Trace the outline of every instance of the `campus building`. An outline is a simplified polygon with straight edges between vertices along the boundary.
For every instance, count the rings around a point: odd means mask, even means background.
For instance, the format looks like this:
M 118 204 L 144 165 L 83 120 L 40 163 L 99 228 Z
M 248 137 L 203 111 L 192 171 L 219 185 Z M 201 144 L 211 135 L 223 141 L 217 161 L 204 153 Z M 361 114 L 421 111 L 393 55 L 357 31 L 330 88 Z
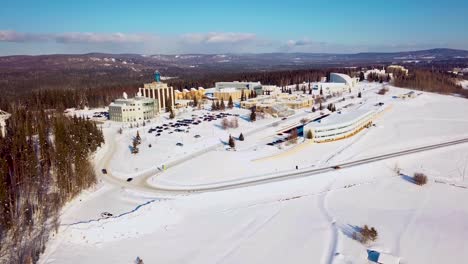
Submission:
M 233 101 L 239 101 L 241 98 L 243 93 L 246 99 L 247 98 L 248 98 L 252 92 L 252 90 L 243 89 L 229 88 L 223 88 L 221 89 L 215 89 L 213 93 L 213 95 L 216 99 L 221 100 L 228 101 L 230 96 L 231 97 Z
M 348 75 L 340 73 L 330 73 L 330 83 L 341 83 L 346 85 L 350 88 L 353 88 L 356 84 L 357 82 L 355 78 L 352 78 Z
M 314 100 L 312 96 L 307 94 L 289 94 L 281 93 L 274 96 L 262 95 L 241 102 L 240 106 L 243 108 L 249 109 L 255 106 L 256 107 L 256 111 L 271 114 L 271 115 L 280 117 L 284 116 L 288 116 L 294 113 L 293 109 L 311 108 L 314 103 Z
M 1 136 L 4 137 L 5 137 L 6 131 L 6 120 L 12 115 L 4 111 L 0 110 L 0 128 Z
M 233 82 L 216 82 L 214 88 L 210 90 L 208 97 L 212 96 L 214 98 L 221 100 L 228 100 L 230 96 L 235 102 L 241 99 L 242 93 L 244 94 L 245 98 L 248 98 L 254 91 L 258 94 L 262 94 L 262 86 L 260 82 L 243 82 L 235 81 Z
M 169 87 L 166 83 L 162 83 L 161 80 L 160 74 L 157 70 L 154 74 L 155 81 L 151 83 L 145 83 L 143 88 L 139 88 L 139 91 L 143 97 L 154 99 L 156 102 L 156 112 L 158 113 L 166 111 L 166 109 L 174 107 L 175 103 L 175 95 L 173 87 Z
M 197 98 L 199 100 L 203 99 L 205 95 L 205 89 L 202 87 L 198 87 L 198 89 L 194 88 L 189 89 L 191 90 L 185 89 L 181 90 L 183 91 L 175 90 L 175 100 L 192 100 L 195 98 Z
M 312 83 L 312 89 L 315 90 L 314 94 L 318 94 L 321 89 L 323 96 L 340 94 L 352 90 L 358 82 L 357 78 L 353 78 L 348 75 L 340 73 L 330 73 L 330 77 L 329 82 L 325 82 L 321 81 L 321 82 Z
M 235 81 L 233 82 L 216 82 L 215 84 L 215 88 L 218 90 L 226 88 L 234 88 L 240 90 L 246 89 L 249 90 L 256 90 L 254 89 L 262 86 L 260 82 L 243 82 Z
M 123 94 L 123 98 L 117 99 L 109 105 L 109 112 L 110 120 L 118 122 L 135 122 L 147 120 L 152 118 L 156 115 L 157 103 L 154 99 L 143 97 L 139 92 L 136 97 L 132 98 L 128 98 L 126 93 Z
M 312 133 L 314 142 L 322 143 L 323 142 L 328 142 L 343 139 L 353 136 L 363 129 L 370 126 L 376 114 L 376 110 L 359 110 L 359 109 L 348 113 L 334 114 L 319 121 L 306 124 L 304 128 L 305 133 L 308 133 L 309 129 Z

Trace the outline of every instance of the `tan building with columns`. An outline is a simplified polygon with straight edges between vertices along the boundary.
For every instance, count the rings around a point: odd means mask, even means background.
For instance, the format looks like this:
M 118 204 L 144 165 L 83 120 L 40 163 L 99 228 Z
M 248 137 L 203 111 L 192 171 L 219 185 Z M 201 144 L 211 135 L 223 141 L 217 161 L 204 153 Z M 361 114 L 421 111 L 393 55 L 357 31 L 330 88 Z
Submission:
M 173 87 L 169 87 L 166 83 L 162 83 L 160 80 L 160 74 L 157 70 L 154 74 L 155 80 L 154 82 L 144 84 L 144 87 L 140 88 L 139 87 L 139 91 L 143 97 L 154 99 L 157 103 L 157 109 L 156 109 L 158 113 L 166 111 L 167 108 L 173 108 L 175 105 L 175 95 Z

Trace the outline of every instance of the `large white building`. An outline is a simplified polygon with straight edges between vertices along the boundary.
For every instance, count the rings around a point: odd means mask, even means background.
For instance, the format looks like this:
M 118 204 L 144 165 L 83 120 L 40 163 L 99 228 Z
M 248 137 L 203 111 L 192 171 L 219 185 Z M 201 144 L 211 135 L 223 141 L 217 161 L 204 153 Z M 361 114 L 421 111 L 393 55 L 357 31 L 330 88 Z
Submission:
M 12 115 L 4 111 L 0 110 L 0 129 L 2 137 L 4 137 L 6 133 L 6 120 Z
M 356 81 L 357 82 L 355 78 L 352 78 L 348 75 L 340 73 L 330 73 L 330 83 L 342 83 L 346 85 L 350 88 L 352 88 L 356 85 Z
M 216 82 L 215 84 L 215 88 L 219 90 L 220 89 L 228 88 L 243 89 L 254 90 L 254 89 L 262 86 L 260 82 L 243 82 L 235 81 L 233 82 Z
M 308 133 L 309 129 L 312 132 L 314 142 L 326 142 L 338 140 L 346 138 L 352 136 L 360 131 L 366 127 L 372 124 L 372 121 L 376 114 L 376 110 L 360 110 L 358 109 L 351 112 L 339 114 L 337 113 L 323 119 L 319 122 L 314 122 L 307 124 L 304 128 L 304 132 Z
M 145 83 L 143 88 L 139 88 L 139 92 L 141 93 L 143 97 L 154 99 L 156 102 L 156 109 L 157 113 L 162 112 L 169 108 L 173 108 L 175 105 L 175 95 L 173 87 L 168 86 L 166 83 L 162 83 L 161 80 L 160 74 L 157 70 L 154 74 L 155 81 L 151 83 Z
M 320 82 L 312 83 L 312 89 L 318 91 L 322 90 L 323 96 L 337 94 L 346 92 L 355 87 L 358 81 L 357 78 L 353 78 L 348 75 L 340 73 L 330 73 L 330 77 L 329 82 Z
M 118 122 L 135 122 L 142 121 L 150 119 L 154 117 L 156 113 L 156 103 L 154 99 L 143 97 L 139 92 L 135 98 L 127 98 L 127 94 L 123 93 L 123 98 L 117 99 L 109 105 L 109 112 L 110 120 Z

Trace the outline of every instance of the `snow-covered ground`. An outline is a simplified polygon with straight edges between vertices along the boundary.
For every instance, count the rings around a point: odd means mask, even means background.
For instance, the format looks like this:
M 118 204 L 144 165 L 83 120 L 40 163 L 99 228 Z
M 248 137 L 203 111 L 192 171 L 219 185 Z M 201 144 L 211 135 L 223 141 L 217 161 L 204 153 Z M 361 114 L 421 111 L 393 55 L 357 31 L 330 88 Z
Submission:
M 39 263 L 133 263 L 138 255 L 146 263 L 367 263 L 367 250 L 372 249 L 402 257 L 402 263 L 454 263 L 468 256 L 468 244 L 464 242 L 468 232 L 468 204 L 462 202 L 468 199 L 468 144 L 453 146 L 333 171 L 302 178 L 228 190 L 198 194 L 173 195 L 169 193 L 145 192 L 126 185 L 116 185 L 104 178 L 95 191 L 84 193 L 64 209 L 60 231 L 49 243 Z M 252 123 L 242 120 L 247 111 L 237 109 L 233 112 L 240 114 L 238 129 L 226 131 L 216 126 L 220 120 L 201 124 L 189 133 L 164 135 L 157 137 L 146 132 L 149 128 L 169 121 L 162 119 L 139 129 L 143 141 L 138 155 L 132 155 L 127 148 L 137 128 L 125 129 L 122 135 L 117 133 L 117 126 L 111 122 L 102 126 L 108 143 L 96 156 L 98 166 L 109 165 L 108 169 L 116 177 L 125 178 L 130 175 L 138 178 L 144 171 L 226 140 L 229 134 L 237 137 L 240 132 L 247 134 L 244 142 L 237 141 L 237 151 L 227 151 L 222 144 L 150 178 L 149 183 L 153 185 L 188 186 L 246 178 L 299 168 L 329 166 L 336 163 L 468 136 L 468 105 L 466 99 L 421 92 L 416 98 L 404 100 L 392 98 L 409 90 L 391 87 L 386 95 L 378 95 L 371 88 L 377 89 L 379 85 L 362 83 L 359 88 L 364 89 L 363 98 L 348 99 L 337 104 L 337 108 L 354 103 L 341 111 L 351 111 L 357 108 L 372 108 L 381 101 L 383 111 L 375 121 L 376 126 L 365 130 L 351 138 L 330 143 L 317 144 L 300 140 L 297 145 L 279 147 L 265 145 L 278 137 L 277 131 L 306 117 L 313 117 L 314 113 L 302 111 L 275 126 L 269 126 L 278 119 L 269 118 Z M 367 246 L 353 240 L 353 232 L 365 223 L 378 229 L 378 239 Z M 423 172 L 430 178 L 426 186 L 415 185 L 409 178 L 416 172 Z M 115 214 L 113 218 L 102 219 L 100 214 L 105 211 Z M 184 146 L 177 150 L 175 143 L 183 140 Z M 397 166 L 403 175 L 395 173 Z M 202 135 L 195 140 L 194 134 Z

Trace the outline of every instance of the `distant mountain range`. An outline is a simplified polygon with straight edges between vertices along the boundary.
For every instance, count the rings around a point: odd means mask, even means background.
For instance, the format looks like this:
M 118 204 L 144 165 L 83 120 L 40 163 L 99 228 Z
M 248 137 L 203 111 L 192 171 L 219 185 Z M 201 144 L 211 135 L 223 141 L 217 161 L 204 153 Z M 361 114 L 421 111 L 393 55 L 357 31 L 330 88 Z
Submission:
M 113 54 L 95 53 L 75 55 L 71 54 L 27 56 L 20 55 L 0 57 L 0 72 L 19 72 L 27 70 L 41 71 L 46 70 L 100 70 L 104 71 L 111 70 L 123 70 L 137 72 L 155 69 L 159 69 L 170 74 L 177 74 L 182 71 L 190 73 L 206 70 L 262 70 L 292 68 L 317 67 L 327 66 L 332 67 L 374 64 L 435 62 L 440 61 L 457 61 L 464 62 L 468 61 L 468 51 L 451 49 L 431 49 L 414 51 L 385 53 L 330 54 L 326 53 L 271 53 L 249 54 L 191 54 L 167 55 Z

